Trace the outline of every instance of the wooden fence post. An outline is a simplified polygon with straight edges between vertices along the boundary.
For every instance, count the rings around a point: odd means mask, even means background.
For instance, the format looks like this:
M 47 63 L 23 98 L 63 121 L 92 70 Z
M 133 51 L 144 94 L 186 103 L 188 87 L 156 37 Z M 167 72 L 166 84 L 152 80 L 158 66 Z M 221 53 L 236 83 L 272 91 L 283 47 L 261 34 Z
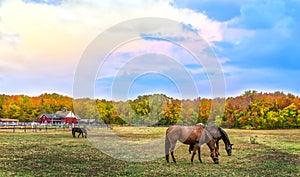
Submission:
M 15 132 L 15 124 L 13 127 L 13 132 Z

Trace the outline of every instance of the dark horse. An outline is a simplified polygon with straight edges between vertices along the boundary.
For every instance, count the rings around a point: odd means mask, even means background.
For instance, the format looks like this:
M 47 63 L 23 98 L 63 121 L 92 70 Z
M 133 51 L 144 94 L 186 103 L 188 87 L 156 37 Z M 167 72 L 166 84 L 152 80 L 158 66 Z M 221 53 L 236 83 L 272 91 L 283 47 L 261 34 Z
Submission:
M 194 154 L 195 156 L 197 149 L 198 151 L 198 158 L 201 164 L 203 162 L 202 161 L 200 157 L 200 146 L 205 143 L 207 143 L 207 144 L 210 149 L 211 153 L 211 157 L 216 164 L 219 162 L 218 157 L 217 151 L 215 145 L 215 141 L 209 133 L 203 127 L 199 125 L 194 125 L 196 126 L 171 126 L 167 129 L 166 133 L 165 142 L 165 151 L 167 164 L 169 164 L 169 153 L 171 152 L 172 159 L 175 164 L 177 164 L 177 163 L 174 156 L 174 151 L 176 144 L 178 140 L 183 143 L 191 145 L 192 143 L 194 146 L 193 153 L 191 158 L 191 162 L 193 165 Z
M 225 145 L 225 149 L 229 157 L 230 155 L 231 157 L 231 153 L 233 144 L 232 145 L 227 134 L 221 127 L 215 126 L 205 126 L 202 124 L 196 124 L 198 125 L 202 125 L 210 134 L 216 142 L 216 144 L 218 155 L 220 155 L 219 152 L 219 140 L 222 139 Z M 194 149 L 194 145 L 192 143 L 189 148 L 189 152 L 192 153 L 190 152 Z
M 75 139 L 75 133 L 78 132 L 79 133 L 78 138 L 81 134 L 83 139 L 83 137 L 87 138 L 87 132 L 85 128 L 75 127 L 73 127 L 72 130 L 72 134 Z

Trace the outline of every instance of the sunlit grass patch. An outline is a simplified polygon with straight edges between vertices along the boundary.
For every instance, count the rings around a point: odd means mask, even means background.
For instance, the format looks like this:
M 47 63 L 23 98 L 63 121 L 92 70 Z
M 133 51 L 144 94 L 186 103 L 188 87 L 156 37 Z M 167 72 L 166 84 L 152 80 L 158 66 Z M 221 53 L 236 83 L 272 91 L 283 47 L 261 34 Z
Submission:
M 178 162 L 178 166 L 171 163 L 168 167 L 163 155 L 150 161 L 138 162 L 129 162 L 116 159 L 102 152 L 91 142 L 90 138 L 73 138 L 70 131 L 28 132 L 0 132 L 0 176 L 299 176 L 300 156 L 300 150 L 299 143 L 300 137 L 299 130 L 247 130 L 225 129 L 233 145 L 233 154 L 229 157 L 226 153 L 223 142 L 220 140 L 220 149 L 219 164 L 214 164 L 210 157 L 209 148 L 205 145 L 202 146 L 201 151 L 202 165 L 195 156 L 193 167 L 190 163 L 191 154 L 189 154 L 187 145 L 180 145 L 175 151 L 175 155 Z M 160 138 L 164 138 L 166 127 L 113 127 L 113 129 L 98 129 L 103 133 L 108 132 L 112 132 L 128 142 L 134 144 L 141 144 L 153 141 Z M 130 155 L 134 154 L 141 157 L 141 152 L 133 148 L 131 154 L 127 154 L 121 151 L 119 155 L 125 158 Z M 257 136 L 257 144 L 250 144 L 250 136 Z M 159 146 L 158 150 L 164 151 L 164 141 Z M 120 144 L 115 143 L 110 146 L 122 149 Z M 90 131 L 87 136 L 92 136 Z

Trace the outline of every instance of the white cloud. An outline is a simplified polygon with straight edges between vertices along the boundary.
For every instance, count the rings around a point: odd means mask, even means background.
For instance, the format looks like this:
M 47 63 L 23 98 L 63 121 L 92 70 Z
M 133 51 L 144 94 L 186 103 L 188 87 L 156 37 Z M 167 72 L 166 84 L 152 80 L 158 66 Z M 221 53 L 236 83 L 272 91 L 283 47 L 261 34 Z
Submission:
M 145 17 L 159 17 L 171 19 L 191 25 L 196 28 L 206 41 L 210 42 L 222 40 L 222 23 L 216 22 L 209 19 L 204 15 L 187 9 L 177 9 L 169 5 L 169 1 L 159 1 L 155 0 L 139 1 L 82 1 L 64 1 L 59 5 L 38 4 L 34 3 L 26 3 L 20 0 L 12 0 L 8 1 L 2 1 L 0 8 L 0 46 L 0 76 L 16 80 L 12 82 L 1 83 L 7 87 L 1 87 L 0 91 L 7 93 L 13 92 L 8 88 L 15 87 L 23 88 L 29 86 L 38 90 L 46 89 L 39 86 L 46 79 L 49 84 L 49 91 L 51 87 L 60 90 L 58 83 L 68 82 L 63 86 L 66 92 L 71 93 L 73 77 L 78 62 L 82 53 L 90 42 L 99 34 L 111 26 L 129 19 Z M 23 85 L 18 79 L 27 80 L 29 84 Z M 119 66 L 120 62 L 115 62 L 115 67 Z

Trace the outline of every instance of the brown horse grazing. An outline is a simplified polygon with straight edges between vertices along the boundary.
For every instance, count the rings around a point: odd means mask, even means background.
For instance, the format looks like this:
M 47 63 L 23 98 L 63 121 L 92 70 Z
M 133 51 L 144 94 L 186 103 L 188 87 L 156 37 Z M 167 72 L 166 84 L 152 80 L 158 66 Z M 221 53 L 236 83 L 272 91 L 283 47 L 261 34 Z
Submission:
M 195 156 L 197 149 L 198 151 L 198 158 L 201 164 L 202 162 L 200 155 L 200 146 L 205 143 L 207 143 L 207 144 L 210 149 L 211 153 L 211 157 L 216 164 L 219 162 L 214 140 L 208 132 L 208 131 L 203 128 L 203 127 L 199 125 L 194 125 L 196 126 L 171 126 L 167 129 L 166 133 L 165 142 L 165 152 L 167 164 L 169 164 L 169 153 L 171 152 L 172 159 L 175 164 L 177 164 L 177 163 L 174 156 L 174 151 L 176 144 L 178 140 L 183 143 L 191 145 L 191 144 L 195 145 L 193 151 L 193 153 L 191 158 L 191 162 L 193 165 L 194 154 Z
M 221 127 L 215 126 L 204 126 L 204 125 L 200 123 L 196 125 L 202 125 L 210 134 L 216 142 L 216 144 L 218 155 L 220 155 L 219 152 L 219 140 L 222 139 L 225 145 L 225 149 L 227 153 L 228 156 L 231 156 L 232 152 L 232 148 L 233 144 L 232 145 L 227 134 Z M 189 152 L 192 153 L 190 152 L 194 149 L 194 145 L 191 144 L 189 148 Z
M 72 130 L 72 134 L 75 139 L 75 133 L 78 132 L 79 133 L 78 138 L 81 134 L 83 139 L 83 137 L 87 138 L 87 132 L 85 128 L 73 127 Z

